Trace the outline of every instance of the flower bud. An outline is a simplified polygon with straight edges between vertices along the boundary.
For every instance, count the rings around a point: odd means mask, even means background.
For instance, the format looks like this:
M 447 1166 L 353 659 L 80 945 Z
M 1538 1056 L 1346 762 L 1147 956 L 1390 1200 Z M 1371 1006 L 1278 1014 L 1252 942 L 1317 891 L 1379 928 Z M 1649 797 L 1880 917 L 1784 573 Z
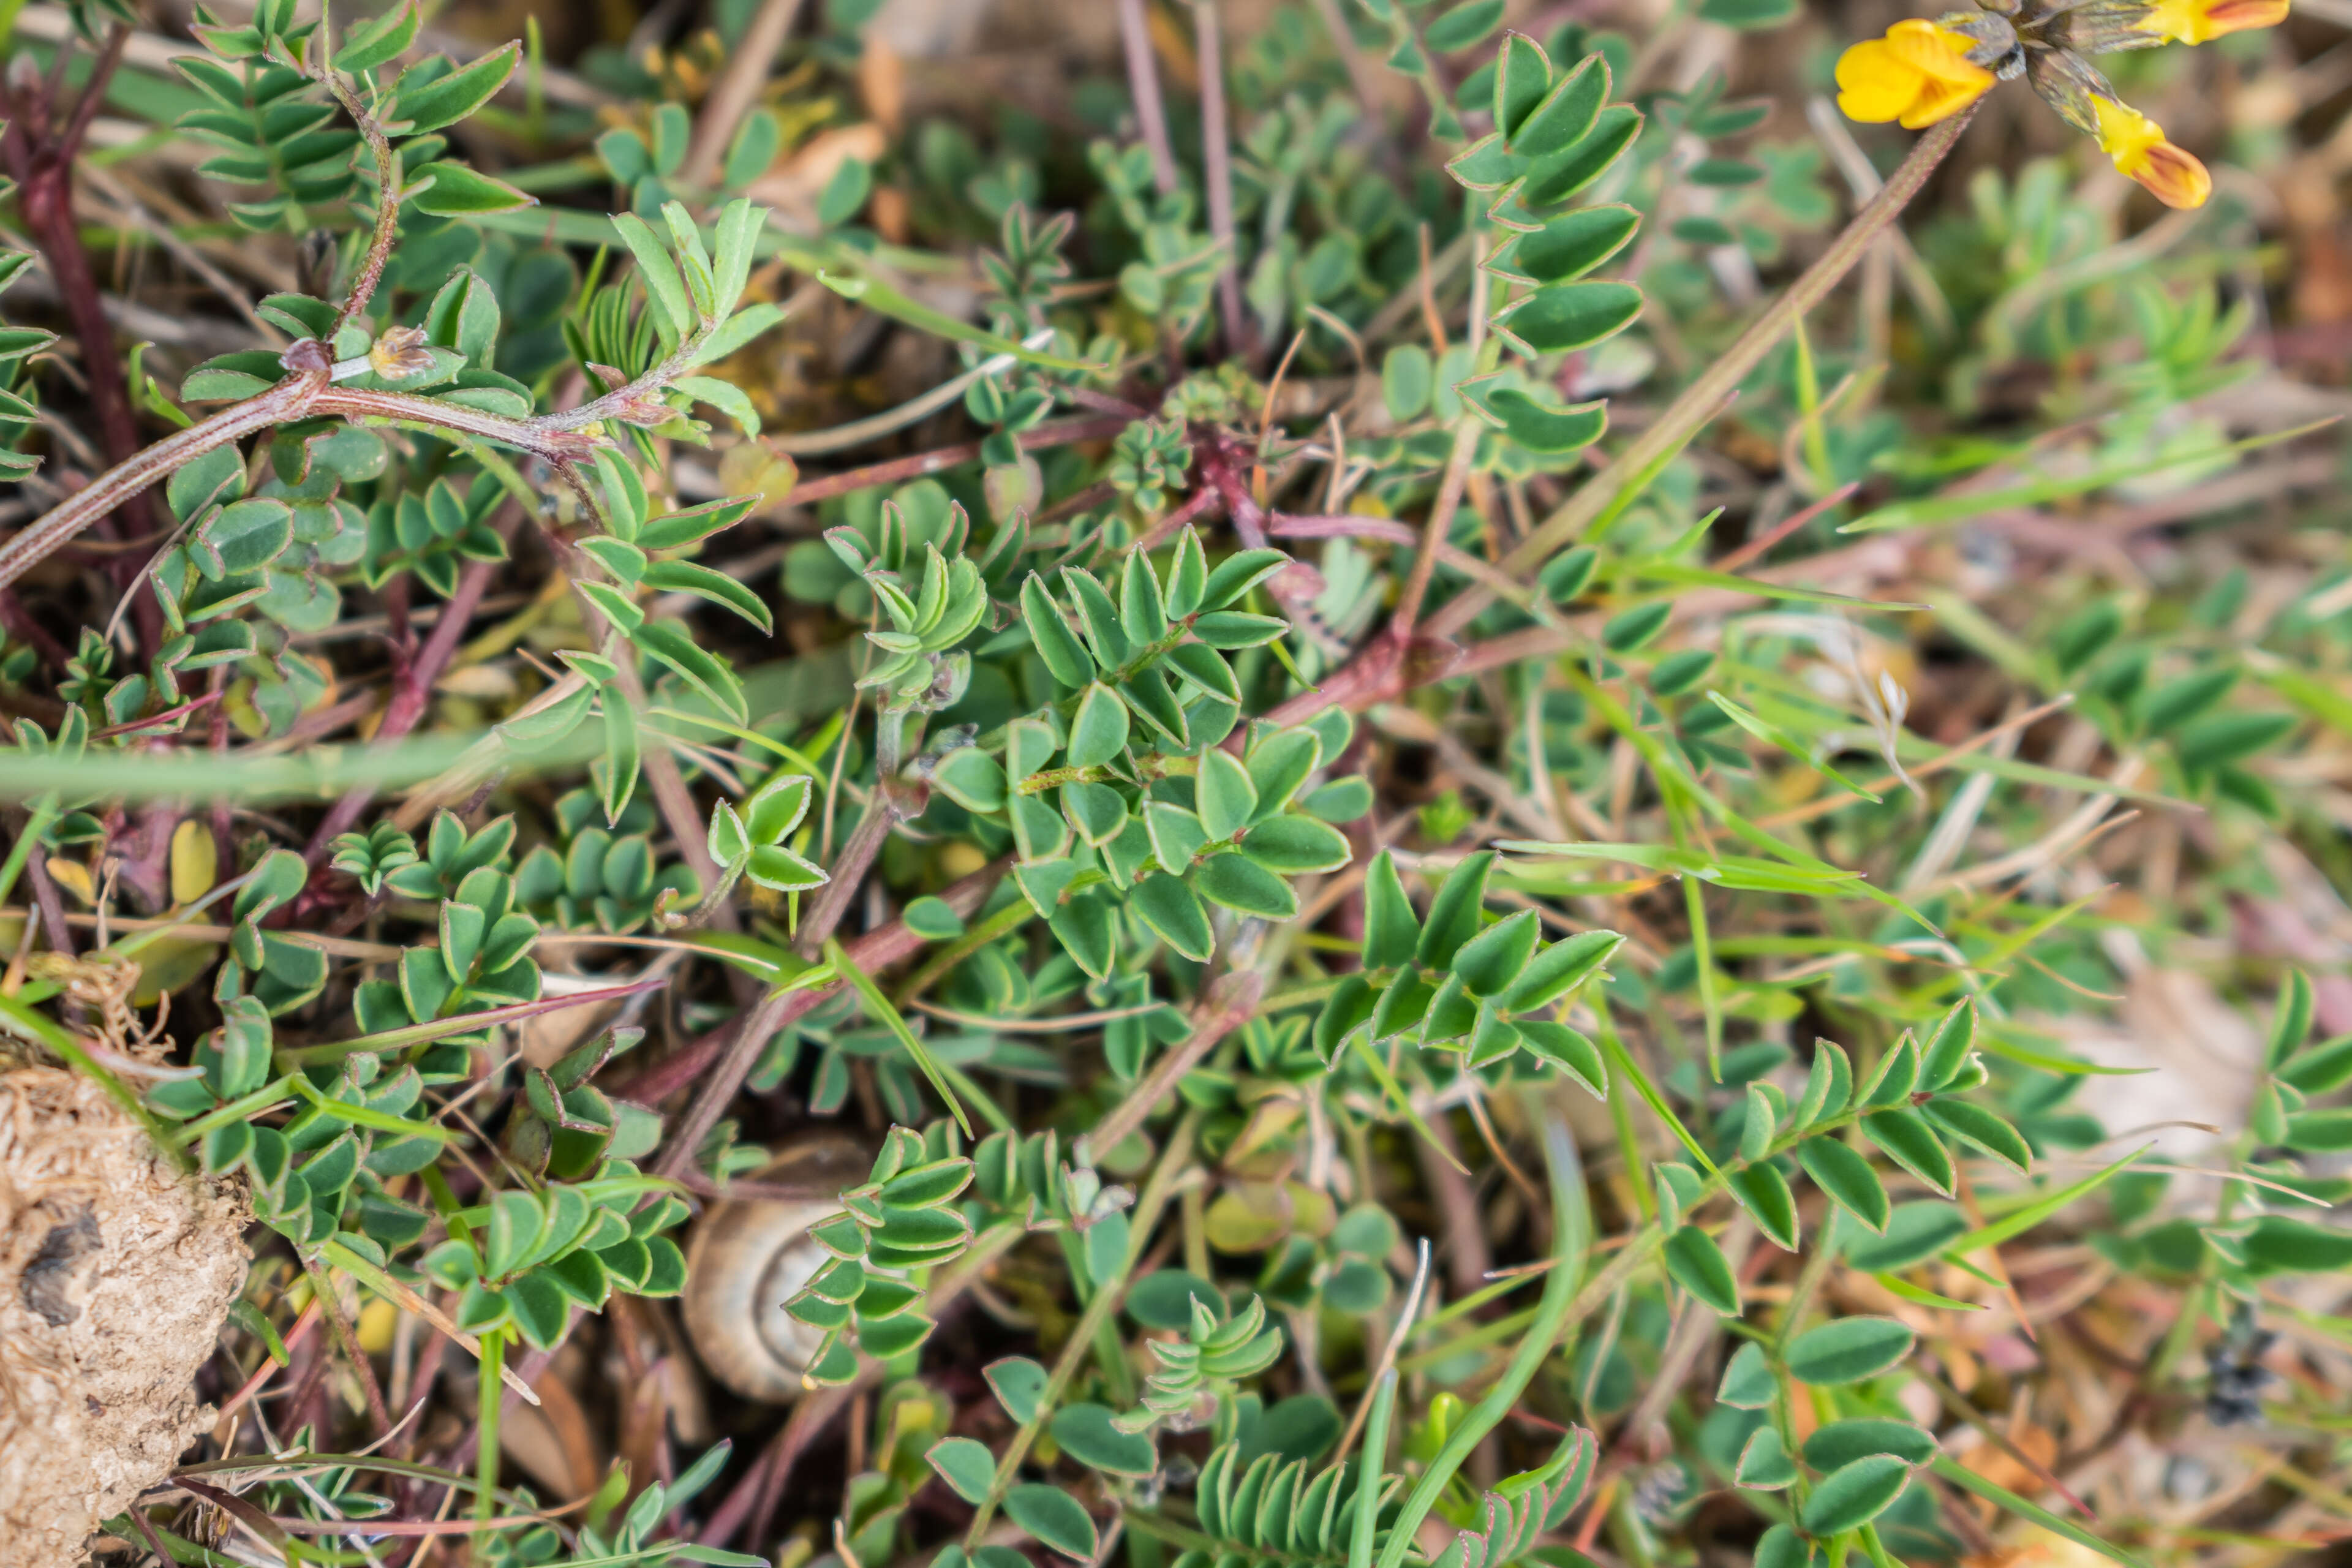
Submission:
M 2287 16 L 2290 0 L 2155 0 L 2139 23 L 2140 29 L 2159 38 L 2195 45 L 2238 31 L 2275 26 Z
M 435 361 L 424 331 L 406 325 L 388 328 L 370 347 L 366 355 L 375 374 L 386 381 L 406 380 L 424 374 L 433 368 Z
M 2120 173 L 2137 181 L 2168 206 L 2183 209 L 2200 207 L 2210 195 L 2212 179 L 2200 161 L 2168 142 L 2160 128 L 2146 115 L 2111 98 L 2095 97 L 2092 101 L 2098 122 L 2097 141 Z

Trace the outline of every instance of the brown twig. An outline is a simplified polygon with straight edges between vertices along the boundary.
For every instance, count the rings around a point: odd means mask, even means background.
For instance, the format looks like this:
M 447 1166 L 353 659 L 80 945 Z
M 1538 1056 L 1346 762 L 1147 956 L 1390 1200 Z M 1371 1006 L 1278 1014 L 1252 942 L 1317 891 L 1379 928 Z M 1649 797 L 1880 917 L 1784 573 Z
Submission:
M 0 587 L 6 586 L 92 524 L 203 454 L 267 428 L 306 416 L 326 384 L 328 365 L 323 349 L 310 342 L 289 351 L 289 366 L 298 349 L 310 349 L 295 374 L 275 387 L 134 453 L 0 545 Z
M 1255 347 L 1244 310 L 1238 267 L 1229 128 L 1224 88 L 1222 32 L 1216 0 L 1192 0 L 1200 73 L 1202 151 L 1210 233 L 1221 250 L 1216 279 L 1221 321 L 1226 353 L 1255 356 Z
M 679 178 L 686 185 L 709 185 L 718 173 L 726 150 L 739 125 L 758 101 L 772 66 L 800 10 L 802 0 L 764 0 L 731 51 L 702 104 Z
M 301 1258 L 302 1266 L 337 1344 L 361 1384 L 377 1439 L 386 1438 L 392 1431 L 392 1420 L 372 1363 L 358 1343 L 350 1324 L 346 1321 L 331 1286 L 315 1262 L 306 1256 Z
M 1437 560 L 1438 547 L 1446 541 L 1466 485 L 1481 427 L 1475 418 L 1465 414 L 1457 424 L 1454 442 L 1426 523 L 1412 571 L 1391 616 L 1391 625 L 1399 636 L 1409 636 L 1415 627 Z
M 1084 1164 L 1112 1150 L 1140 1125 L 1152 1108 L 1227 1035 L 1255 1016 L 1264 987 L 1264 977 L 1255 967 L 1233 971 L 1213 983 L 1194 1009 L 1191 1036 L 1167 1056 L 1084 1136 L 1073 1156 Z
M 873 795 L 855 830 L 835 858 L 824 889 L 802 922 L 795 945 L 803 957 L 814 958 L 838 926 L 865 881 L 867 873 L 892 832 L 900 824 L 920 814 L 928 799 L 928 791 L 886 779 Z
M 25 860 L 24 873 L 32 891 L 35 904 L 41 917 L 40 924 L 51 950 L 70 958 L 78 952 L 55 880 L 49 875 L 43 857 L 37 847 Z
M 844 981 L 800 991 L 772 992 L 729 1027 L 712 1031 L 681 1055 L 695 1055 L 693 1080 L 702 1086 L 686 1114 L 677 1121 L 654 1173 L 672 1178 L 681 1172 L 741 1086 L 769 1038 L 839 990 Z M 924 939 L 908 931 L 902 921 L 895 921 L 845 944 L 844 956 L 861 972 L 872 973 L 906 960 L 923 945 Z M 980 907 L 1010 862 L 999 861 L 951 885 L 938 896 L 960 915 L 968 917 Z M 640 1079 L 617 1092 L 635 1099 Z
M 1314 0 L 1315 10 L 1345 68 L 1369 129 L 1376 133 L 1382 125 L 1381 79 L 1356 42 L 1342 11 L 1342 0 Z
M 793 504 L 804 504 L 885 484 L 893 484 L 923 477 L 980 458 L 982 443 L 972 440 L 824 476 L 796 484 L 788 499 Z M 1117 437 L 1136 416 L 1120 415 L 1056 422 L 1022 432 L 1014 438 L 1021 450 L 1031 451 Z
M 1138 131 L 1150 154 L 1156 187 L 1164 195 L 1180 188 L 1180 177 L 1168 129 L 1150 41 L 1145 0 L 1117 0 L 1126 64 L 1138 121 Z

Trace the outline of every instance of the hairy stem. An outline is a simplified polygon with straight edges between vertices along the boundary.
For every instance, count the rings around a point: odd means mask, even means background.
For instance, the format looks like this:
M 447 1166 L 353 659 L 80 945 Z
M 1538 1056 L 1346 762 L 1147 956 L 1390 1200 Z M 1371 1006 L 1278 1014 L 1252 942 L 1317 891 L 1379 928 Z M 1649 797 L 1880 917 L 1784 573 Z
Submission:
M 354 97 L 340 75 L 330 67 L 323 75 L 325 84 L 353 121 L 370 150 L 377 177 L 377 213 L 362 265 L 326 338 L 330 352 L 342 329 L 365 310 L 379 284 L 396 236 L 402 195 L 402 169 L 389 139 L 379 122 Z
M 574 425 L 552 424 L 541 420 L 518 420 L 425 395 L 331 386 L 317 396 L 310 412 L 337 416 L 351 419 L 378 418 L 447 429 L 525 451 L 555 463 L 589 456 L 608 442 L 582 431 Z
M 276 387 L 136 452 L 0 545 L 0 587 L 5 587 L 102 517 L 204 453 L 309 413 L 327 384 L 325 368 L 303 371 Z

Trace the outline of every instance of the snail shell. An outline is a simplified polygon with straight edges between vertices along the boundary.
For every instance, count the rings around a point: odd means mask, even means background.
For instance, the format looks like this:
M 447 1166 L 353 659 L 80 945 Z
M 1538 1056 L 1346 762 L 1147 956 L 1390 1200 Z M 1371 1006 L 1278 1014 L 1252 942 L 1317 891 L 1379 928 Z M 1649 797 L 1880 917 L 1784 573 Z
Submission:
M 724 1385 L 746 1399 L 772 1404 L 790 1403 L 803 1392 L 803 1374 L 824 1340 L 823 1334 L 786 1315 L 784 1306 L 832 1258 L 808 1235 L 811 1227 L 842 1210 L 832 1191 L 858 1182 L 865 1152 L 850 1137 L 825 1131 L 791 1140 L 750 1180 L 754 1183 L 815 1186 L 828 1194 L 797 1201 L 731 1200 L 714 1202 L 693 1229 L 687 1253 L 688 1277 L 681 1305 L 688 1336 L 705 1368 Z

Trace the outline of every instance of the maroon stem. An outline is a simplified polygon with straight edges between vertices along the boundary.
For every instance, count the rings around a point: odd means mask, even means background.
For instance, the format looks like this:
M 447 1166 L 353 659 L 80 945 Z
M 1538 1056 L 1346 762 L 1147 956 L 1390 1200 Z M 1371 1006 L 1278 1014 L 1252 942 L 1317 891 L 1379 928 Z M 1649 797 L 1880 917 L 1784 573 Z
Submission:
M 50 669 L 61 672 L 72 657 L 71 653 L 44 626 L 29 612 L 13 589 L 0 588 L 0 627 L 28 643 Z
M 53 130 L 22 100 L 14 107 L 18 124 L 6 140 L 19 184 L 18 207 L 26 227 L 44 258 L 81 352 L 88 395 L 100 439 L 110 464 L 120 465 L 139 452 L 142 440 L 111 324 L 74 216 L 74 159 L 123 53 L 131 29 L 120 24 L 111 28 L 93 61 L 90 76 L 64 125 Z M 144 496 L 131 496 L 100 524 L 110 538 L 154 532 L 156 512 Z M 135 608 L 143 647 L 153 650 L 163 640 L 163 616 L 152 589 L 142 591 Z M 119 588 L 137 584 L 142 568 L 134 555 L 110 562 L 109 570 Z
M 1354 515 L 1321 516 L 1302 516 L 1276 513 L 1266 530 L 1270 537 L 1303 539 L 1339 537 L 1370 539 L 1416 547 L 1421 542 L 1421 533 L 1409 525 L 1393 520 Z
M 1171 510 L 1149 527 L 1131 548 L 1147 552 L 1155 550 L 1170 537 L 1203 516 L 1222 500 L 1222 496 L 1213 488 L 1204 487 L 1195 491 L 1181 506 Z
M 1245 475 L 1250 457 L 1226 432 L 1210 426 L 1195 444 L 1196 458 L 1206 483 L 1221 495 L 1235 531 L 1245 546 L 1255 549 L 1267 546 L 1269 516 L 1259 503 Z M 1319 571 L 1307 563 L 1295 560 L 1267 581 L 1267 591 L 1294 625 L 1313 634 L 1319 628 L 1312 605 L 1326 585 Z
M 65 127 L 52 138 L 28 124 L 9 139 L 20 183 L 19 205 L 24 222 L 43 254 L 82 352 L 89 394 L 109 461 L 119 465 L 135 453 L 141 444 L 127 384 L 114 349 L 114 332 L 73 216 L 73 161 L 83 133 L 121 58 L 131 30 L 120 24 L 111 29 L 93 65 L 91 76 Z
M 62 901 L 54 879 L 48 875 L 39 847 L 36 845 L 28 854 L 24 868 L 25 876 L 32 890 L 35 904 L 40 913 L 42 931 L 51 950 L 69 957 L 75 956 L 78 950 L 66 920 Z
M 301 1260 L 339 1347 L 361 1384 L 377 1438 L 388 1436 L 393 1424 L 372 1362 L 360 1346 L 335 1298 L 331 1289 L 317 1264 L 306 1258 Z
M 820 1430 L 845 1408 L 856 1391 L 847 1387 L 829 1387 L 805 1394 L 753 1465 L 710 1515 L 697 1537 L 700 1543 L 724 1549 L 751 1524 L 752 1541 L 765 1540 L 764 1522 L 771 1517 L 795 1461 Z
M 430 636 L 413 658 L 403 659 L 396 671 L 394 689 L 374 739 L 380 747 L 396 742 L 413 730 L 428 710 L 432 690 L 465 636 L 476 609 L 502 562 L 474 561 L 467 564 Z M 305 851 L 306 861 L 314 868 L 325 860 L 334 838 L 352 828 L 377 792 L 373 784 L 360 784 L 339 799 L 320 825 Z
M 235 865 L 235 824 L 231 802 L 226 795 L 215 798 L 210 805 L 209 816 L 217 865 Z M 211 756 L 217 760 L 226 758 L 230 741 L 228 711 L 225 701 L 215 701 L 210 708 L 206 746 Z M 225 696 L 228 689 L 229 671 L 226 666 L 215 666 L 209 673 L 208 692 L 217 697 Z
M 1145 0 L 1117 0 L 1125 58 L 1139 134 L 1150 152 L 1157 191 L 1164 195 L 1177 191 L 1181 182 L 1169 134 L 1150 34 Z

